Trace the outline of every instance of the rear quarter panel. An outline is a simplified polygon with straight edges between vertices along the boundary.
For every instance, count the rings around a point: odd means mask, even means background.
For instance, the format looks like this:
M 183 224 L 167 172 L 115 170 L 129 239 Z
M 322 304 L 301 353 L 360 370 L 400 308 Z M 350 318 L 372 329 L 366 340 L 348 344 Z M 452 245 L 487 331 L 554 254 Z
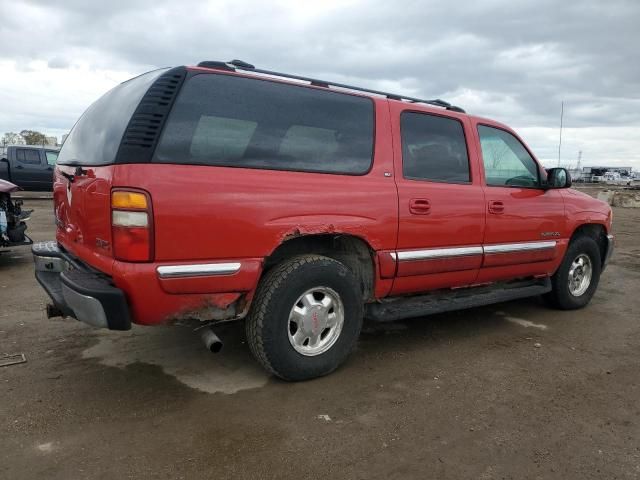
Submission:
M 394 249 L 396 245 L 398 205 L 393 171 L 388 109 L 385 101 L 376 102 L 376 128 L 374 161 L 369 174 L 358 176 L 195 165 L 151 164 L 117 165 L 112 187 L 136 187 L 148 191 L 153 202 L 155 238 L 155 262 L 201 261 L 221 259 L 266 257 L 285 240 L 294 236 L 319 233 L 343 233 L 362 237 L 374 250 Z

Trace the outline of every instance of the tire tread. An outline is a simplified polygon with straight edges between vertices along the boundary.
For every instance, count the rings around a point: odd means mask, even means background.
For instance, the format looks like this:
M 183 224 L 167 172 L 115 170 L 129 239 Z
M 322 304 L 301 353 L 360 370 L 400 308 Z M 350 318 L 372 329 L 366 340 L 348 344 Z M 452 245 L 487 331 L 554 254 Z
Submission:
M 250 350 L 258 361 L 268 372 L 281 378 L 288 378 L 281 372 L 277 371 L 270 360 L 264 347 L 262 334 L 267 316 L 267 308 L 275 292 L 291 273 L 307 264 L 319 261 L 327 261 L 342 265 L 341 263 L 331 258 L 314 254 L 296 255 L 282 262 L 267 272 L 260 282 L 256 292 L 246 324 L 246 335 Z

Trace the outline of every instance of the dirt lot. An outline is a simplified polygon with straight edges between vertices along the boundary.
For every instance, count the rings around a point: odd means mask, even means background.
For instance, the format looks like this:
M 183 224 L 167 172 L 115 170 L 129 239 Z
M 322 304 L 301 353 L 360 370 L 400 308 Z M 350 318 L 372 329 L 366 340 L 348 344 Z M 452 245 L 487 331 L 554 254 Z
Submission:
M 618 241 L 616 254 L 591 305 L 578 313 L 548 310 L 538 298 L 388 325 L 366 327 L 355 356 L 332 376 L 304 383 L 288 384 L 266 376 L 250 356 L 240 324 L 224 330 L 225 350 L 216 356 L 206 352 L 192 332 L 175 328 L 137 328 L 126 334 L 93 330 L 72 320 L 46 320 L 43 310 L 47 298 L 33 277 L 32 259 L 27 248 L 0 255 L 0 354 L 23 352 L 29 362 L 0 369 L 0 479 L 144 478 L 341 478 L 534 479 L 640 478 L 640 209 L 616 209 L 614 225 Z M 29 229 L 35 241 L 54 237 L 50 200 L 32 200 L 28 206 L 36 209 Z

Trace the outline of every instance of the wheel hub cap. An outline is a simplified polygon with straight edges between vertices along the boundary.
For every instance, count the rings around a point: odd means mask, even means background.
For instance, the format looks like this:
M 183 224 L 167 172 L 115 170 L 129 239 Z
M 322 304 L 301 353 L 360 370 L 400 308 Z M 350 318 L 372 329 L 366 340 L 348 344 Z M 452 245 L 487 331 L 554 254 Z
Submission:
M 300 296 L 292 308 L 289 317 L 288 334 L 290 343 L 297 352 L 307 356 L 314 356 L 323 353 L 333 346 L 339 337 L 344 321 L 344 307 L 339 295 L 329 287 L 317 287 L 307 291 Z
M 578 297 L 584 294 L 590 286 L 592 275 L 592 265 L 590 257 L 585 254 L 579 254 L 573 262 L 569 270 L 568 283 L 569 290 L 572 295 Z

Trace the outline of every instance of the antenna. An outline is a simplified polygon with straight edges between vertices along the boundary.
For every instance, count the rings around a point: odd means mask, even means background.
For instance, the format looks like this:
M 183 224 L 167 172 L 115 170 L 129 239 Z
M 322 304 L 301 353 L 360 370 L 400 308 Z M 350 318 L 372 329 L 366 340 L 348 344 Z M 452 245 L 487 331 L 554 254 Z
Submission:
M 560 167 L 561 161 L 561 149 L 562 139 L 563 119 L 563 112 L 564 108 L 563 107 L 564 103 L 562 100 L 561 105 L 560 126 L 559 140 L 558 153 L 558 167 Z

